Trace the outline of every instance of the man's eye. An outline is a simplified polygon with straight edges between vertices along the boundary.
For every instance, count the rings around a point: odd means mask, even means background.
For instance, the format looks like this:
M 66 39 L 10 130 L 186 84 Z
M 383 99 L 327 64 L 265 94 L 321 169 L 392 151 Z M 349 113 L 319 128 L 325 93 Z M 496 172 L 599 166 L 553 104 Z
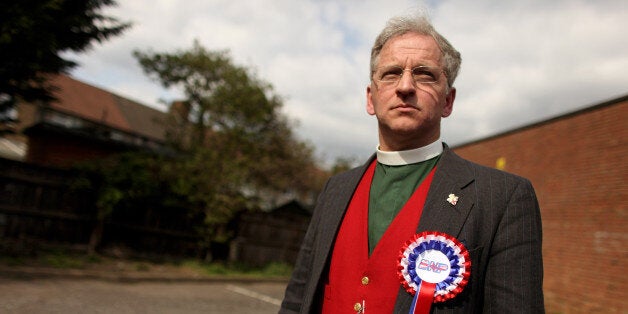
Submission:
M 416 69 L 413 71 L 413 75 L 415 79 L 420 80 L 434 80 L 436 79 L 436 75 L 431 71 L 427 69 Z
M 383 73 L 381 77 L 382 80 L 394 80 L 398 78 L 399 78 L 400 75 L 398 73 L 392 72 L 386 72 L 388 73 Z
M 381 76 L 381 79 L 384 80 L 395 80 L 399 78 L 402 74 L 403 70 L 395 68 L 391 69 L 389 69 L 384 71 Z

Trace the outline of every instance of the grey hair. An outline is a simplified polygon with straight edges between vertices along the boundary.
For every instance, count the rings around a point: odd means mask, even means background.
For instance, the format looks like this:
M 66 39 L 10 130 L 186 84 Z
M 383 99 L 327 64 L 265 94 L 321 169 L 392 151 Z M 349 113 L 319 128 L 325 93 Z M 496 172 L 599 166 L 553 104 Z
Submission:
M 392 38 L 409 33 L 416 33 L 433 37 L 442 52 L 444 72 L 447 78 L 448 86 L 452 87 L 455 80 L 458 74 L 461 62 L 461 54 L 451 45 L 449 41 L 436 31 L 429 20 L 426 15 L 418 15 L 416 16 L 407 16 L 395 17 L 389 20 L 384 28 L 378 36 L 375 41 L 371 51 L 370 68 L 371 77 L 373 75 L 379 62 L 379 56 L 384 45 Z

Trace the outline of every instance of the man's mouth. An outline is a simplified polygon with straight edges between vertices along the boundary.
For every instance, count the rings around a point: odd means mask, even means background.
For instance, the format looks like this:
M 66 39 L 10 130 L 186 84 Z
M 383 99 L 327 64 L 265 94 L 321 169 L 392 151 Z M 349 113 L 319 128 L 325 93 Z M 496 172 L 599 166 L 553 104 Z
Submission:
M 397 105 L 392 107 L 393 110 L 418 110 L 420 109 L 416 106 L 408 104 L 399 104 Z

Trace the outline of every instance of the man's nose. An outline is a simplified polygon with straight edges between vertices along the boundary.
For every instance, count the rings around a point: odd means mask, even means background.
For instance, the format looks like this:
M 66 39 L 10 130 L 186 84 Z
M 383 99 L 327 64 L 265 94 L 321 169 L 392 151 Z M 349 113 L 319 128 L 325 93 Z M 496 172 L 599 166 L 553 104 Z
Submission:
M 415 84 L 414 79 L 411 72 L 409 71 L 404 70 L 400 79 L 397 85 L 397 92 L 403 94 L 414 93 L 415 91 Z

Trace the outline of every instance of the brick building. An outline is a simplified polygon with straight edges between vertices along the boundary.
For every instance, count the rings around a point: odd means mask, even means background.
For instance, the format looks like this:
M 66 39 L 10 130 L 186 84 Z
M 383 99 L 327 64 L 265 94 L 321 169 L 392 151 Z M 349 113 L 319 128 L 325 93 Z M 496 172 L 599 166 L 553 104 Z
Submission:
M 544 286 L 547 313 L 626 313 L 628 309 L 628 263 L 623 259 L 628 257 L 628 164 L 625 159 L 628 154 L 628 95 L 552 119 L 453 148 L 458 154 L 473 161 L 523 176 L 531 180 L 536 190 L 540 205 L 543 224 Z
M 130 150 L 145 149 L 155 151 L 165 150 L 166 129 L 164 125 L 168 114 L 146 106 L 64 75 L 56 75 L 51 80 L 51 84 L 57 88 L 53 94 L 57 99 L 48 103 L 17 103 L 17 121 L 13 126 L 14 134 L 3 136 L 0 156 L 41 165 L 66 167 L 78 161 L 108 156 L 113 153 Z M 6 148 L 17 147 L 11 151 Z
M 0 149 L 0 240 L 15 239 L 22 241 L 82 244 L 87 243 L 96 227 L 98 214 L 95 203 L 96 193 L 74 191 L 72 184 L 76 179 L 76 172 L 67 169 L 79 162 L 110 156 L 119 152 L 136 151 L 150 151 L 160 153 L 170 153 L 166 145 L 166 128 L 164 124 L 171 116 L 165 113 L 64 75 L 58 75 L 51 78 L 51 85 L 57 87 L 53 94 L 57 100 L 48 102 L 18 102 L 12 113 L 11 122 L 0 126 Z M 173 252 L 183 252 L 196 243 L 195 235 L 174 229 L 188 222 L 187 216 L 172 214 L 173 210 L 159 210 L 148 205 L 140 215 L 133 216 L 134 221 L 126 216 L 109 218 L 104 233 L 105 240 Z

